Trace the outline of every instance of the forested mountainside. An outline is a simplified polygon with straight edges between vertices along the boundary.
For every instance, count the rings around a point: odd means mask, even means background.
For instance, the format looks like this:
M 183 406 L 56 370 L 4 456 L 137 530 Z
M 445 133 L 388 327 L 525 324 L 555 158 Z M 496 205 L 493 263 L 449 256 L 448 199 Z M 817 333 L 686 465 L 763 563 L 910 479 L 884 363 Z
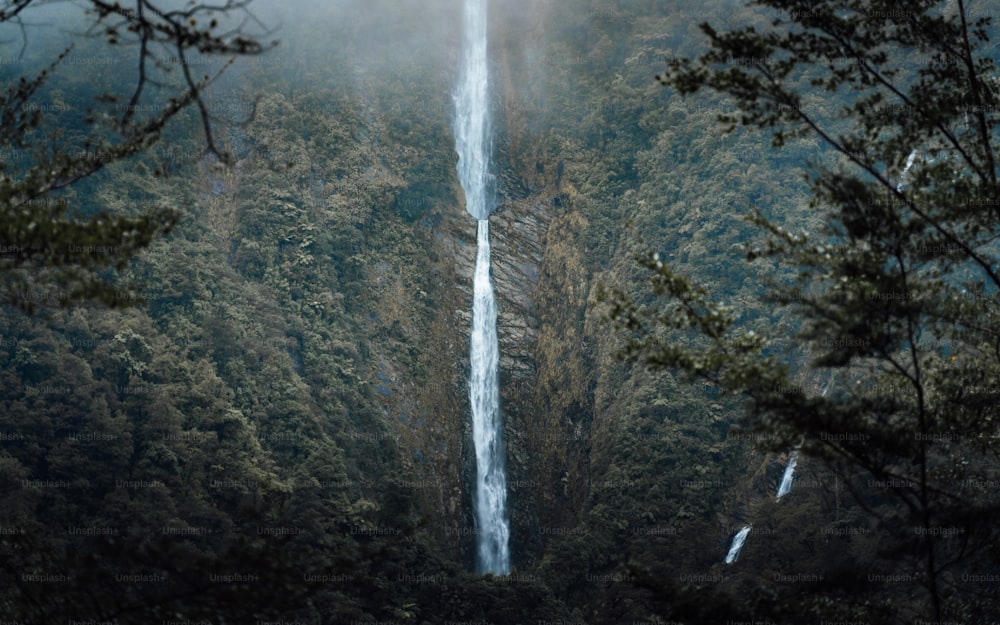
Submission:
M 115 278 L 125 309 L 57 305 L 57 293 L 33 292 L 39 312 L 0 308 L 0 622 L 655 623 L 710 595 L 722 620 L 753 621 L 781 606 L 789 620 L 903 622 L 920 581 L 905 555 L 879 551 L 879 528 L 849 496 L 850 478 L 800 458 L 792 494 L 774 498 L 789 456 L 762 450 L 760 435 L 739 429 L 740 401 L 619 357 L 624 345 L 598 295 L 603 287 L 645 298 L 637 255 L 651 249 L 735 308 L 748 328 L 796 330 L 795 320 L 756 299 L 764 276 L 787 267 L 741 264 L 745 244 L 761 237 L 743 218 L 754 207 L 789 227 L 818 229 L 802 179 L 807 162 L 834 158 L 814 139 L 801 139 L 776 152 L 766 136 L 742 130 L 724 135 L 715 117 L 733 104 L 706 94 L 683 98 L 655 81 L 667 57 L 697 54 L 705 45 L 697 23 L 765 25 L 773 15 L 723 0 L 496 0 L 489 6 L 498 208 L 490 218 L 499 319 L 501 404 L 506 442 L 513 572 L 506 576 L 475 576 L 472 495 L 475 468 L 468 403 L 469 335 L 476 225 L 463 208 L 451 122 L 460 33 L 459 1 L 345 0 L 321 8 L 298 2 L 260 12 L 283 23 L 278 49 L 236 62 L 207 91 L 219 138 L 235 158 L 228 168 L 203 155 L 201 128 L 194 113 L 177 122 L 148 153 L 106 169 L 59 196 L 85 211 L 134 211 L 159 203 L 182 210 L 180 224 Z M 117 60 L 58 69 L 45 93 L 66 125 L 83 116 L 90 100 L 134 69 Z M 0 66 L 5 82 L 48 63 L 47 53 L 63 49 L 45 36 L 21 62 Z M 966 623 L 987 623 L 996 585 L 971 583 L 979 602 L 968 605 Z M 737 563 L 722 563 L 734 534 L 748 523 L 754 528 Z M 800 366 L 797 384 L 815 394 L 832 380 Z M 84 41 L 71 54 L 104 59 L 100 41 Z

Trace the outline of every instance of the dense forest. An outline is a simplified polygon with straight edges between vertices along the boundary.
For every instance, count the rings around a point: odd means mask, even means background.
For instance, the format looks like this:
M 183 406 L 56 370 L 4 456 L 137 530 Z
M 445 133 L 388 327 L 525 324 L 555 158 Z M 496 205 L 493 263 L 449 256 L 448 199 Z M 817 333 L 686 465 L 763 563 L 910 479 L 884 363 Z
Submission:
M 354 0 L 257 2 L 254 17 L 278 43 L 250 54 L 211 46 L 176 65 L 213 75 L 203 92 L 106 163 L 49 190 L 29 206 L 39 214 L 116 215 L 149 235 L 131 249 L 88 230 L 68 240 L 76 261 L 96 282 L 15 264 L 15 179 L 36 180 L 40 162 L 61 150 L 91 149 L 87 132 L 115 134 L 102 120 L 126 110 L 136 79 L 136 47 L 87 28 L 97 17 L 74 5 L 9 1 L 0 21 L 1 159 L 0 298 L 0 623 L 617 624 L 861 623 L 986 625 L 1000 621 L 1000 452 L 995 377 L 1000 371 L 996 289 L 945 238 L 863 212 L 842 231 L 824 208 L 861 188 L 817 185 L 816 170 L 847 165 L 845 154 L 812 132 L 774 138 L 781 124 L 757 124 L 724 81 L 683 93 L 684 68 L 669 61 L 709 53 L 713 40 L 701 29 L 766 31 L 795 12 L 722 0 L 491 0 L 489 34 L 497 208 L 490 216 L 513 569 L 508 576 L 475 574 L 474 455 L 468 402 L 469 340 L 476 224 L 464 210 L 451 119 L 461 40 L 461 0 Z M 854 228 L 870 237 L 910 231 L 923 249 L 915 267 L 941 279 L 921 292 L 928 300 L 960 287 L 980 295 L 928 312 L 920 339 L 875 353 L 811 350 L 802 336 L 854 320 L 857 332 L 906 331 L 891 312 L 906 302 L 868 291 L 889 321 L 842 297 L 805 323 L 798 303 L 819 311 L 829 255 L 787 233 L 826 233 L 851 276 L 870 276 L 848 249 Z M 912 155 L 931 132 L 899 121 L 900 136 L 877 136 L 897 154 L 887 186 L 931 197 L 931 186 L 971 206 L 964 176 Z M 997 36 L 989 2 L 777 2 L 807 13 L 834 4 L 855 12 L 929 12 L 935 24 L 958 11 L 976 21 L 979 72 L 993 71 Z M 898 391 L 910 379 L 875 362 L 935 341 L 949 322 L 957 328 L 925 366 L 941 423 L 914 436 L 934 449 L 906 447 L 914 407 Z M 782 77 L 844 137 L 861 88 L 824 91 L 825 61 Z M 955 228 L 994 270 L 1000 191 L 994 163 L 974 216 Z M 992 154 L 1000 93 L 993 76 L 983 80 L 985 137 L 968 160 L 974 165 Z M 835 421 L 864 437 L 857 449 L 825 449 Z M 713 333 L 711 304 L 721 301 L 740 335 Z M 166 86 L 149 85 L 150 109 L 174 106 Z M 752 526 L 739 558 L 724 562 L 735 534 Z M 787 465 L 797 459 L 791 492 L 775 497 Z M 690 305 L 676 324 L 668 296 Z M 704 367 L 693 355 L 737 354 Z M 873 49 L 884 44 L 875 25 L 864 33 Z M 929 489 L 911 483 L 921 468 Z

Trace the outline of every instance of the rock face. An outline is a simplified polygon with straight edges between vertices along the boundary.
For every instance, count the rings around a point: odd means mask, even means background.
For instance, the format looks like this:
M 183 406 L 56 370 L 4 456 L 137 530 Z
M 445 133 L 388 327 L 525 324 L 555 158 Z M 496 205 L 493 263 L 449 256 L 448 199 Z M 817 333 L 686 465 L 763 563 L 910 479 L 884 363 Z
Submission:
M 534 292 L 537 286 L 544 247 L 544 232 L 550 217 L 543 203 L 536 198 L 530 198 L 502 206 L 491 218 L 491 234 L 494 253 L 493 278 L 498 300 L 498 329 L 500 338 L 501 358 L 500 366 L 505 376 L 512 382 L 531 381 L 535 376 L 534 348 L 538 324 L 534 302 Z
M 526 82 L 513 79 L 538 59 L 509 58 L 511 47 L 499 46 L 503 52 L 492 68 L 496 102 L 494 164 L 499 184 L 496 210 L 490 215 L 491 269 L 498 309 L 501 407 L 507 456 L 508 490 L 513 566 L 523 569 L 542 554 L 549 527 L 570 526 L 581 507 L 587 484 L 586 463 L 593 396 L 585 323 L 591 284 L 590 263 L 583 257 L 581 235 L 587 220 L 573 208 L 573 189 L 565 174 L 564 155 L 553 152 L 532 116 L 544 77 L 538 75 Z M 425 514 L 431 517 L 441 546 L 471 569 L 474 564 L 475 527 L 472 505 L 475 466 L 468 387 L 473 272 L 476 252 L 476 223 L 464 209 L 463 194 L 453 168 L 451 199 L 437 203 L 415 224 L 424 230 L 429 265 L 435 280 L 417 305 L 434 307 L 427 334 L 413 337 L 415 351 L 430 354 L 422 359 L 434 370 L 406 390 L 410 407 L 425 418 L 421 427 L 394 424 L 400 432 L 404 458 L 422 455 L 409 463 L 413 470 L 432 476 L 435 486 L 422 493 Z M 542 40 L 539 23 L 524 25 Z M 445 449 L 442 453 L 427 454 L 428 449 Z
M 531 420 L 531 401 L 537 376 L 536 350 L 538 326 L 536 295 L 548 222 L 551 216 L 537 196 L 502 205 L 491 218 L 491 232 L 495 233 L 493 272 L 495 290 L 498 298 L 498 331 L 501 355 L 500 366 L 501 395 L 508 463 L 508 497 L 511 522 L 511 550 L 514 564 L 525 562 L 538 555 L 535 500 L 537 461 L 530 444 Z
M 498 333 L 500 345 L 500 367 L 501 405 L 508 462 L 508 501 L 513 533 L 512 554 L 515 567 L 530 559 L 537 546 L 520 535 L 524 527 L 534 527 L 537 523 L 534 507 L 534 459 L 524 433 L 529 430 L 525 408 L 531 402 L 537 370 L 535 351 L 538 322 L 534 299 L 544 250 L 545 233 L 550 216 L 544 203 L 535 197 L 501 205 L 491 216 L 492 275 L 498 310 Z M 472 274 L 476 253 L 475 222 L 459 205 L 442 222 L 436 241 L 442 247 L 441 255 L 453 259 L 455 282 L 453 286 L 462 304 L 450 313 L 455 340 L 461 347 L 455 355 L 457 376 L 453 376 L 452 394 L 463 400 L 459 412 L 452 417 L 460 422 L 462 444 L 460 478 L 455 486 L 462 492 L 462 517 L 455 529 L 461 530 L 463 561 L 472 566 L 474 542 L 472 504 L 475 465 L 471 429 L 471 417 L 467 401 L 469 361 L 468 349 L 471 324 Z
M 430 470 L 439 486 L 431 489 L 427 512 L 440 520 L 445 529 L 440 536 L 469 567 L 473 566 L 474 524 L 472 501 L 475 466 L 468 401 L 469 337 L 471 326 L 472 279 L 476 250 L 476 224 L 461 205 L 461 189 L 455 189 L 456 204 L 439 207 L 429 220 L 428 242 L 434 250 L 427 255 L 442 261 L 431 265 L 441 278 L 425 299 L 437 301 L 440 313 L 431 324 L 431 337 L 413 337 L 422 343 L 421 350 L 430 350 L 440 374 L 436 390 L 411 388 L 408 392 L 423 395 L 409 404 L 436 403 L 412 408 L 426 415 L 426 424 L 419 429 L 401 427 L 405 455 L 440 446 L 443 437 L 452 457 L 422 454 L 434 467 Z M 502 203 L 491 216 L 492 276 L 498 309 L 501 400 L 508 465 L 509 501 L 513 535 L 513 564 L 522 566 L 540 553 L 537 510 L 538 481 L 537 426 L 542 423 L 534 406 L 538 373 L 537 349 L 539 325 L 537 295 L 546 253 L 547 233 L 554 214 L 550 188 Z
M 382 402 L 397 434 L 409 479 L 420 486 L 423 513 L 434 520 L 431 529 L 443 550 L 472 568 L 474 564 L 475 526 L 472 504 L 475 464 L 468 391 L 473 269 L 476 251 L 476 225 L 461 203 L 462 191 L 455 180 L 454 202 L 440 203 L 420 223 L 426 249 L 426 266 L 415 269 L 435 277 L 424 291 L 415 293 L 406 288 L 387 288 L 376 306 L 382 325 L 408 332 L 404 340 L 394 340 L 373 355 L 379 375 L 375 383 L 386 390 Z M 546 233 L 552 216 L 551 205 L 537 194 L 500 205 L 491 216 L 492 275 L 498 308 L 501 402 L 508 462 L 509 502 L 514 537 L 512 543 L 514 565 L 522 567 L 538 553 L 535 504 L 537 480 L 533 474 L 538 464 L 531 437 L 535 412 L 531 409 L 537 375 L 536 349 L 539 324 L 535 297 L 545 250 Z M 372 267 L 370 280 L 392 283 L 399 269 Z M 408 369 L 399 360 L 409 349 L 420 355 L 418 367 Z M 416 319 L 412 324 L 389 311 L 407 311 Z M 529 537 L 520 535 L 530 527 Z

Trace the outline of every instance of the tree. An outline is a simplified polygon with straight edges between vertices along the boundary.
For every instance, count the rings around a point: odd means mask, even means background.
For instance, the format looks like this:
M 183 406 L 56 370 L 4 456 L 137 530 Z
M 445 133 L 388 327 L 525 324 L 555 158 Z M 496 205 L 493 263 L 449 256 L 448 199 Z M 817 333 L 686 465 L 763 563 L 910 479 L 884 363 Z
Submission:
M 702 23 L 709 50 L 696 59 L 672 58 L 658 81 L 686 97 L 705 89 L 730 96 L 737 111 L 718 116 L 729 131 L 743 124 L 769 134 L 773 148 L 784 148 L 800 138 L 820 138 L 823 149 L 809 165 L 810 210 L 822 212 L 825 224 L 819 232 L 793 232 L 779 225 L 780 213 L 794 207 L 752 208 L 748 217 L 761 236 L 746 245 L 746 261 L 794 268 L 794 281 L 770 280 L 759 297 L 799 322 L 795 336 L 759 336 L 741 326 L 739 312 L 715 300 L 707 290 L 675 272 L 656 253 L 642 256 L 656 301 L 619 292 L 603 294 L 612 303 L 611 314 L 627 338 L 626 356 L 653 367 L 677 370 L 746 399 L 746 427 L 769 436 L 757 438 L 774 451 L 801 445 L 803 455 L 824 460 L 844 478 L 857 503 L 874 516 L 883 532 L 881 563 L 896 570 L 846 572 L 827 588 L 830 597 L 845 589 L 871 596 L 871 619 L 884 587 L 857 583 L 868 574 L 901 574 L 914 581 L 896 591 L 891 619 L 975 622 L 997 614 L 986 582 L 997 569 L 997 492 L 1000 410 L 995 382 L 1000 374 L 1000 279 L 997 241 L 1000 207 L 995 146 L 1000 89 L 989 43 L 993 19 L 964 2 L 860 0 L 760 0 L 749 4 L 770 10 L 768 28 L 744 27 L 722 32 Z M 829 393 L 821 396 L 815 379 L 836 380 Z M 815 604 L 831 610 L 829 601 L 817 597 Z
M 30 157 L 0 164 L 0 205 L 5 214 L 0 224 L 0 272 L 5 280 L 0 293 L 10 303 L 30 313 L 42 306 L 90 301 L 118 307 L 131 300 L 117 297 L 111 278 L 112 271 L 124 269 L 131 258 L 174 227 L 182 213 L 167 203 L 122 215 L 100 207 L 88 209 L 70 191 L 108 166 L 146 153 L 165 133 L 169 123 L 190 108 L 196 109 L 204 134 L 204 152 L 224 163 L 230 158 L 218 148 L 211 129 L 211 113 L 202 94 L 216 76 L 195 73 L 212 58 L 260 54 L 277 44 L 261 41 L 269 33 L 250 11 L 250 0 L 228 0 L 220 4 L 189 3 L 180 8 L 165 8 L 160 1 L 135 0 L 131 7 L 99 0 L 84 2 L 88 28 L 47 67 L 30 76 L 23 75 L 0 89 L 0 144 L 9 153 L 26 152 Z M 96 95 L 93 107 L 80 119 L 45 86 L 82 49 L 91 49 L 101 39 L 107 46 L 137 48 L 135 76 L 116 77 L 116 90 Z M 0 24 L 18 28 L 22 37 L 6 45 L 20 46 L 17 58 L 24 62 L 32 9 L 41 10 L 41 0 L 7 0 L 0 8 Z M 250 33 L 244 24 L 251 24 L 258 32 Z M 62 118 L 52 124 L 54 112 Z

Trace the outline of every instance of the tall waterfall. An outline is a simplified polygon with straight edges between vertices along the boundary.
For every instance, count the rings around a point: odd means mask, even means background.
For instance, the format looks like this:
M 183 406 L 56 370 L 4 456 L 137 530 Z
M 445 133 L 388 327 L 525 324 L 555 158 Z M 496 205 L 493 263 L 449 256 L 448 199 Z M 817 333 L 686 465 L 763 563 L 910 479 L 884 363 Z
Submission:
M 458 174 L 465 193 L 466 209 L 478 222 L 478 249 L 474 273 L 473 323 L 470 344 L 470 397 L 477 468 L 476 490 L 474 499 L 477 530 L 477 568 L 480 573 L 507 574 L 510 569 L 509 544 L 509 527 L 506 508 L 506 480 L 501 420 L 499 406 L 497 311 L 490 276 L 489 216 L 493 199 L 490 159 L 491 145 L 488 91 L 489 82 L 487 60 L 487 0 L 466 0 L 464 12 L 465 35 L 462 73 L 455 97 L 456 112 L 455 121 L 456 149 L 459 155 Z
M 465 0 L 464 19 L 464 44 L 462 72 L 455 96 L 455 123 L 456 149 L 459 155 L 458 174 L 465 193 L 467 211 L 477 220 L 486 220 L 491 212 L 493 177 L 490 171 L 490 157 L 492 149 L 489 104 L 489 80 L 487 58 L 487 0 Z

